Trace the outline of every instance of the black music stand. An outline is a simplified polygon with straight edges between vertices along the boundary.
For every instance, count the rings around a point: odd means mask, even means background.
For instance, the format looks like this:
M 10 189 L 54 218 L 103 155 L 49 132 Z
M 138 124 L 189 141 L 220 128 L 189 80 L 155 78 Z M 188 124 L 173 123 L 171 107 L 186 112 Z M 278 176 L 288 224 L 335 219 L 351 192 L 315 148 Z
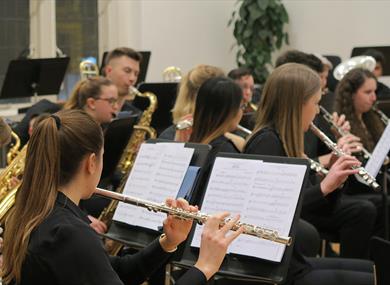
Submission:
M 171 111 L 175 103 L 176 99 L 177 89 L 178 83 L 174 83 L 143 83 L 137 87 L 140 92 L 150 92 L 156 95 L 158 104 L 158 108 L 153 114 L 152 118 L 151 125 L 157 132 L 158 135 L 167 128 L 173 124 L 173 121 Z M 149 103 L 147 99 L 142 97 L 136 96 L 132 104 L 139 109 L 143 110 L 147 107 Z
M 301 191 L 298 201 L 290 231 L 290 236 L 293 240 L 291 245 L 287 247 L 280 263 L 265 260 L 257 258 L 233 254 L 227 254 L 216 276 L 218 278 L 230 278 L 234 280 L 242 280 L 255 281 L 274 284 L 280 284 L 285 281 L 293 250 L 295 238 L 296 228 L 301 212 L 303 195 Z M 261 161 L 269 162 L 306 165 L 305 180 L 307 178 L 310 168 L 306 159 L 302 159 L 281 157 L 253 155 L 240 154 L 220 153 L 216 157 L 242 158 L 247 159 L 253 159 Z M 191 247 L 191 242 L 193 237 L 195 226 L 194 226 L 184 247 L 184 250 L 178 252 L 176 258 L 172 263 L 179 267 L 190 267 L 197 261 L 199 250 Z M 205 193 L 204 189 L 202 200 L 196 204 L 201 205 Z
M 29 59 L 17 60 L 12 60 L 9 64 L 1 93 L 0 98 L 16 98 L 58 94 L 70 59 L 69 57 L 63 57 L 61 58 Z
M 140 249 L 145 247 L 158 237 L 161 233 L 161 232 L 138 226 L 129 225 L 124 223 L 113 220 L 110 226 L 108 232 L 104 236 L 108 238 L 121 243 L 135 249 Z M 207 165 L 209 152 L 210 152 L 211 148 L 209 145 L 198 144 L 192 143 L 186 143 L 185 146 L 187 148 L 194 148 L 194 153 L 190 162 L 190 166 L 197 166 L 201 168 L 201 169 L 198 175 L 199 176 L 195 183 L 196 183 L 195 187 L 196 189 L 198 185 L 202 185 L 202 181 L 206 174 L 202 166 Z M 151 139 L 146 142 L 149 143 L 156 143 L 160 142 L 169 143 L 177 143 L 175 142 L 156 139 Z

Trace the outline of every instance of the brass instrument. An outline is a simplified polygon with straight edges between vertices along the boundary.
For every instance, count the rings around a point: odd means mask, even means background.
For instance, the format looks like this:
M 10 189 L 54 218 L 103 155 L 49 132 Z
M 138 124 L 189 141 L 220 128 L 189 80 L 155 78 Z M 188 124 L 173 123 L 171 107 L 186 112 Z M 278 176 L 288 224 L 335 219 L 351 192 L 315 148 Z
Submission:
M 210 216 L 207 214 L 199 212 L 192 212 L 186 211 L 180 208 L 175 208 L 167 206 L 163 203 L 161 204 L 117 193 L 98 188 L 95 189 L 95 194 L 108 198 L 123 202 L 129 204 L 145 208 L 149 210 L 149 211 L 158 212 L 169 214 L 181 219 L 188 220 L 194 220 L 198 223 L 201 224 L 205 223 Z M 244 234 L 253 236 L 290 246 L 292 241 L 291 237 L 287 237 L 279 236 L 277 231 L 263 228 L 253 225 L 237 222 L 232 229 L 234 231 L 238 230 L 240 227 L 244 227 Z M 221 227 L 230 221 L 227 219 L 220 225 Z
M 14 158 L 18 155 L 20 146 L 21 146 L 21 141 L 18 135 L 13 131 L 12 130 L 11 135 L 15 141 L 14 145 L 10 148 L 7 154 L 7 164 L 10 164 Z
M 122 180 L 121 185 L 118 189 L 118 192 L 122 192 L 123 190 L 126 179 L 133 166 L 137 154 L 141 144 L 145 141 L 145 136 L 147 133 L 150 138 L 156 138 L 156 132 L 150 125 L 152 118 L 153 113 L 157 108 L 157 97 L 153 94 L 148 92 L 144 93 L 140 93 L 135 87 L 131 87 L 131 92 L 135 93 L 136 96 L 145 97 L 149 99 L 149 104 L 148 108 L 144 111 L 138 123 L 134 127 L 133 131 L 121 157 L 117 167 L 117 171 L 126 176 Z M 107 224 L 109 224 L 111 221 L 117 206 L 117 201 L 112 201 L 107 208 L 103 210 L 99 218 L 101 220 Z
M 327 147 L 333 151 L 335 155 L 339 157 L 344 156 L 347 154 L 342 150 L 328 137 L 317 127 L 312 123 L 311 122 L 310 128 L 312 131 L 319 139 L 325 143 Z M 371 175 L 362 167 L 352 167 L 352 169 L 358 169 L 359 171 L 357 174 L 361 180 L 369 186 L 374 190 L 378 191 L 380 189 L 380 185 L 377 183 L 375 178 Z
M 343 62 L 336 66 L 333 72 L 333 75 L 335 79 L 340 80 L 351 70 L 355 68 L 360 68 L 367 69 L 371 71 L 375 70 L 376 63 L 375 59 L 371 56 L 355 56 Z
M 344 136 L 350 134 L 349 132 L 344 131 L 341 127 L 334 123 L 332 116 L 324 107 L 320 106 L 320 112 L 321 112 L 323 117 L 336 131 L 340 136 Z M 363 145 L 361 151 L 363 154 L 363 158 L 367 160 L 371 157 L 371 154 Z
M 387 126 L 389 122 L 389 118 L 384 114 L 384 112 L 379 109 L 375 103 L 372 107 L 372 110 L 378 115 L 385 126 Z
M 99 74 L 99 69 L 97 65 L 89 60 L 85 60 L 80 63 L 79 67 L 81 79 L 86 79 L 90 77 L 98 76 Z
M 14 177 L 19 178 L 23 174 L 25 165 L 25 160 L 27 149 L 27 143 L 19 153 L 11 162 L 0 174 L 0 223 L 3 223 L 6 215 L 10 208 L 14 205 L 15 201 L 15 195 L 19 186 L 21 182 L 12 180 Z
M 166 68 L 165 68 L 162 74 L 163 80 L 163 82 L 180 82 L 182 78 L 182 73 L 180 68 L 174 66 L 170 66 Z

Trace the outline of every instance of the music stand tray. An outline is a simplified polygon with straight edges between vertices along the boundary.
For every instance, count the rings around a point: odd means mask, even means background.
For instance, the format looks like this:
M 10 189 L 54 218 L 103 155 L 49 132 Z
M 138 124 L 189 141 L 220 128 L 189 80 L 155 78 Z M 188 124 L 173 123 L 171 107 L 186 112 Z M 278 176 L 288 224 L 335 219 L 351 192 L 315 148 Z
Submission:
M 13 60 L 9 63 L 0 98 L 13 98 L 30 97 L 36 95 L 49 95 L 58 94 L 70 59 L 69 57 L 65 57 L 61 58 L 31 59 Z

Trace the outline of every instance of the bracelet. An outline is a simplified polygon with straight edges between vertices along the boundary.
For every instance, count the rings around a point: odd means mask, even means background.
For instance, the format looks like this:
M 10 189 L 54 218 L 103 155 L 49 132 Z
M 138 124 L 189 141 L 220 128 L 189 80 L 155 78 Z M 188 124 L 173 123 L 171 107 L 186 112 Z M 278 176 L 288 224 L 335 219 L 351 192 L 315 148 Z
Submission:
M 172 253 L 176 251 L 177 249 L 177 247 L 176 247 L 173 249 L 168 251 L 163 248 L 164 251 L 168 253 Z M 159 238 L 159 242 L 160 241 L 165 237 L 166 237 L 165 233 L 162 233 Z M 161 246 L 161 243 L 160 244 Z

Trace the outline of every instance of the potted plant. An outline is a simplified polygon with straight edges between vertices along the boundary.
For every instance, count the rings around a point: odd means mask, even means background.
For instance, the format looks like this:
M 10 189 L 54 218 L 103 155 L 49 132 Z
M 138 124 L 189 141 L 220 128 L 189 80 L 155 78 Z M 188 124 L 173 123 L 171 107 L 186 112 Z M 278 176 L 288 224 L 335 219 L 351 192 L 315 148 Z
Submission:
M 238 10 L 233 12 L 228 25 L 234 25 L 234 35 L 238 49 L 236 55 L 236 59 L 238 66 L 245 66 L 249 68 L 253 71 L 253 75 L 257 83 L 264 83 L 269 73 L 268 68 L 271 64 L 271 58 L 272 54 L 275 50 L 280 49 L 284 42 L 288 44 L 288 35 L 284 30 L 284 26 L 288 21 L 288 14 L 281 0 L 239 0 L 240 5 Z

